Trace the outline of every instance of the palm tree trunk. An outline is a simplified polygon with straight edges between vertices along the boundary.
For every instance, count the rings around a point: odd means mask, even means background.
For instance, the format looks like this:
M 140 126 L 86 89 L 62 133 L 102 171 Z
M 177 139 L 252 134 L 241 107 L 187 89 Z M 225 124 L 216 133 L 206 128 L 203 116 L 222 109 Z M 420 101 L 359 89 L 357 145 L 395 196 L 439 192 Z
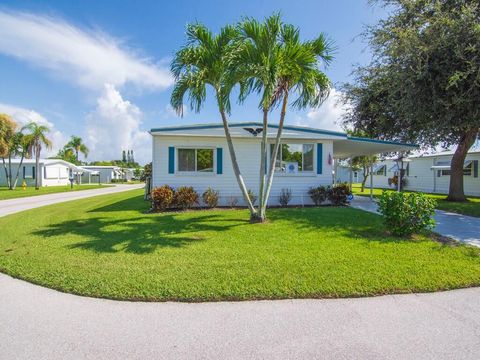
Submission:
M 464 190 L 463 171 L 465 159 L 468 153 L 468 151 L 474 143 L 478 135 L 478 128 L 465 132 L 461 137 L 458 145 L 452 158 L 451 163 L 451 171 L 449 189 L 449 193 L 447 199 L 449 201 L 454 201 L 459 202 L 466 201 Z
M 288 87 L 285 91 L 281 110 L 280 119 L 273 152 L 271 155 L 271 159 L 269 167 L 268 175 L 266 184 L 266 188 L 264 194 L 263 205 L 260 216 L 266 219 L 266 208 L 273 181 L 277 156 L 280 144 L 286 112 L 288 101 Z
M 36 158 L 35 173 L 35 189 L 38 190 L 39 190 L 39 166 L 40 152 L 38 144 L 35 153 Z
M 244 199 L 250 211 L 251 217 L 255 217 L 256 213 L 257 213 L 248 195 L 248 192 L 245 183 L 241 174 L 235 152 L 234 147 L 231 136 L 225 111 L 220 107 L 220 112 L 222 119 L 223 125 L 231 159 L 233 170 Z
M 20 162 L 17 168 L 17 170 L 14 182 L 13 183 L 13 189 L 15 189 L 17 184 L 19 173 L 20 169 L 23 164 L 24 156 L 25 155 L 23 151 L 22 154 Z
M 2 160 L 5 172 L 6 180 L 6 184 L 9 189 L 10 187 L 10 183 L 8 171 L 7 166 L 5 160 L 4 156 L 3 158 L 2 156 Z
M 264 200 L 265 178 L 265 172 L 267 153 L 267 142 L 268 120 L 268 108 L 263 110 L 263 125 L 261 147 L 260 175 L 259 182 L 259 202 L 258 206 L 259 212 L 257 219 L 251 219 L 260 222 L 265 222 L 265 217 L 262 212 L 263 206 L 265 199 Z
M 9 190 L 13 190 L 12 174 L 11 161 L 11 154 L 10 152 L 8 157 L 9 179 Z

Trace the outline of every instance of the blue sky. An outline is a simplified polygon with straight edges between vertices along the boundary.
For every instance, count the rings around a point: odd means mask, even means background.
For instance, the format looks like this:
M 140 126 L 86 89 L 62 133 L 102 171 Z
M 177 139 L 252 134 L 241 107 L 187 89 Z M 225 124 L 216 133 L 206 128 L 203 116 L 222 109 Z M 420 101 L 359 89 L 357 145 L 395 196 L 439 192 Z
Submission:
M 146 131 L 153 127 L 200 122 L 215 122 L 219 120 L 213 99 L 209 98 L 201 112 L 196 114 L 188 110 L 183 118 L 178 118 L 169 107 L 172 80 L 168 71 L 169 62 L 175 51 L 183 44 L 185 25 L 190 22 L 201 21 L 215 31 L 227 23 L 234 23 L 244 16 L 252 16 L 260 19 L 277 11 L 281 12 L 285 21 L 300 27 L 302 38 L 309 39 L 324 31 L 335 43 L 337 50 L 334 61 L 325 71 L 335 86 L 348 81 L 354 64 L 369 62 L 370 55 L 359 35 L 365 25 L 374 23 L 386 14 L 382 8 L 369 6 L 367 1 L 353 0 L 322 1 L 318 0 L 288 1 L 188 1 L 178 0 L 174 2 L 150 1 L 3 1 L 0 5 L 0 111 L 10 113 L 21 123 L 31 120 L 48 123 L 51 127 L 56 152 L 72 134 L 82 136 L 92 150 L 87 160 L 119 158 L 122 148 L 133 148 L 141 162 L 149 161 L 150 153 L 150 139 Z M 300 112 L 289 111 L 286 122 L 337 130 L 342 111 L 336 102 L 336 90 L 320 109 L 310 109 Z M 231 121 L 259 120 L 256 98 L 252 97 L 246 104 L 233 107 Z

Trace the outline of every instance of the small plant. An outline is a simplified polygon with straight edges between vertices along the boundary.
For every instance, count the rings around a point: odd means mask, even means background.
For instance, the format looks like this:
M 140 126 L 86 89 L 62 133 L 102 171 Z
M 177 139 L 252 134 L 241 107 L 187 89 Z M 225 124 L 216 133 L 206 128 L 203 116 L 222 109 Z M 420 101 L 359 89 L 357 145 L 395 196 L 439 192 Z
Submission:
M 165 211 L 169 207 L 170 207 L 173 201 L 174 197 L 174 191 L 171 187 L 167 185 L 162 185 L 164 186 L 158 187 L 153 189 L 151 193 L 152 208 L 156 211 Z
M 339 184 L 333 187 L 328 187 L 327 192 L 327 199 L 334 205 L 343 205 L 347 204 L 348 196 L 352 194 L 350 188 L 347 184 Z
M 174 203 L 176 207 L 183 209 L 188 209 L 199 203 L 199 196 L 192 186 L 181 186 L 175 191 L 173 204 Z
M 228 206 L 232 208 L 235 208 L 237 206 L 238 202 L 238 198 L 234 196 L 230 196 L 229 198 L 228 196 L 227 202 Z
M 308 190 L 308 194 L 316 206 L 318 206 L 327 199 L 327 188 L 323 186 L 319 186 L 317 187 L 312 187 Z
M 407 236 L 424 229 L 431 229 L 436 224 L 433 218 L 436 201 L 420 193 L 409 193 L 388 191 L 384 191 L 379 199 L 379 205 L 378 210 L 383 216 L 385 224 L 392 234 L 399 236 Z
M 290 189 L 286 188 L 282 188 L 281 191 L 279 198 L 279 202 L 282 207 L 286 207 L 291 200 L 292 192 Z
M 204 202 L 205 203 L 207 207 L 212 208 L 216 207 L 218 205 L 219 197 L 219 192 L 214 190 L 210 187 L 202 194 L 203 203 Z
M 247 193 L 249 198 L 252 203 L 252 205 L 255 205 L 257 198 L 257 197 L 253 192 L 252 190 L 248 189 Z

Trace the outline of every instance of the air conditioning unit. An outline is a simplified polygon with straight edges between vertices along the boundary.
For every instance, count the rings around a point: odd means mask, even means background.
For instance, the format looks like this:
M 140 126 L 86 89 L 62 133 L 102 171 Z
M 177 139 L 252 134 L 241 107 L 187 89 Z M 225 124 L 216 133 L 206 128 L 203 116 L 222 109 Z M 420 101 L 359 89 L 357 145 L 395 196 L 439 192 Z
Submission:
M 285 165 L 285 172 L 289 174 L 294 174 L 298 173 L 298 163 L 296 162 L 287 162 Z

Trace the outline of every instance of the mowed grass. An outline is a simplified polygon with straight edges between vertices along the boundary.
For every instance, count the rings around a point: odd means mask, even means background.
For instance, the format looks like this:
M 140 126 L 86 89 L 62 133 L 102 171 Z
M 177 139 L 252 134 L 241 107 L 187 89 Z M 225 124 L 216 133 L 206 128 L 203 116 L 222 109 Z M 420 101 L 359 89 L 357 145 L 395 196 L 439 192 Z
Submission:
M 23 190 L 22 186 L 18 186 L 13 190 L 9 190 L 8 187 L 0 186 L 0 200 L 19 198 L 41 195 L 56 193 L 76 191 L 89 190 L 103 187 L 111 185 L 90 185 L 74 185 L 73 189 L 68 185 L 41 187 L 37 191 L 34 186 L 30 186 Z
M 90 198 L 37 209 L 0 218 L 2 233 L 0 244 L 0 270 L 10 275 L 52 288 L 76 294 L 117 299 L 156 301 L 204 301 L 297 298 L 324 298 L 432 291 L 480 285 L 480 265 L 479 248 L 447 245 L 430 240 L 426 234 L 410 239 L 401 239 L 389 236 L 379 216 L 354 209 L 333 207 L 274 209 L 268 211 L 270 219 L 267 224 L 249 224 L 246 210 L 205 210 L 156 214 L 144 214 L 149 205 L 142 200 L 142 189 Z
M 480 197 L 468 197 L 466 202 L 454 202 L 446 201 L 446 195 L 442 194 L 427 194 L 426 195 L 431 198 L 435 199 L 437 202 L 437 209 L 461 214 L 476 217 L 480 217 Z M 352 187 L 354 195 L 363 196 L 370 196 L 370 189 L 365 187 L 365 191 L 362 194 L 360 184 L 353 184 L 353 187 Z M 378 188 L 373 188 L 373 196 L 377 197 L 380 196 L 383 190 Z

